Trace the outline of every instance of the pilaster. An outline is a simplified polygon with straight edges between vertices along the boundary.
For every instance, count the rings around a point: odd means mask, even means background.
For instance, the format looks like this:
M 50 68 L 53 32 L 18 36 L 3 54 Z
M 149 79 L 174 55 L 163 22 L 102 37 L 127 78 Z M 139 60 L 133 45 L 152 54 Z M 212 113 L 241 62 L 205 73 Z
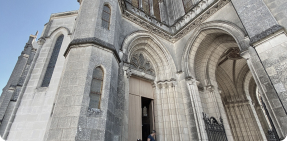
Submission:
M 281 58 L 285 58 L 279 56 L 286 56 L 285 52 L 277 52 L 283 49 L 280 43 L 284 45 L 284 41 L 282 38 L 286 40 L 286 35 L 280 35 L 281 39 L 276 41 L 279 41 L 279 45 L 278 46 L 280 49 L 273 50 L 274 46 L 270 45 L 271 40 L 267 40 L 265 43 L 257 45 L 255 48 L 251 47 L 248 48 L 248 51 L 244 52 L 242 56 L 247 59 L 247 63 L 261 94 L 263 99 L 266 104 L 267 108 L 278 133 L 280 137 L 285 137 L 287 133 L 287 128 L 284 123 L 286 123 L 286 116 L 287 118 L 286 110 L 283 103 L 286 103 L 282 97 L 285 93 L 283 88 L 284 88 L 286 82 L 282 79 L 280 79 L 284 71 L 281 69 L 277 70 L 274 68 L 282 65 L 274 60 Z M 267 54 L 267 52 L 271 53 L 273 54 Z M 284 87 L 278 87 L 279 85 Z
M 202 103 L 200 97 L 198 87 L 199 81 L 196 80 L 192 78 L 187 78 L 186 80 L 189 93 L 193 109 L 196 122 L 196 126 L 197 130 L 198 138 L 199 141 L 207 141 L 208 139 L 207 134 L 205 130 L 205 125 L 203 119 L 202 113 L 204 112 L 202 107 Z
M 2 137 L 2 138 L 7 139 L 7 137 L 9 133 L 21 100 L 23 94 L 26 88 L 27 83 L 30 78 L 30 74 L 34 67 L 35 61 L 37 57 L 38 56 L 34 57 L 34 56 L 37 50 L 32 45 L 35 40 L 37 36 L 37 34 L 35 35 L 31 35 L 30 34 L 29 39 L 24 48 L 24 49 L 21 54 L 18 58 L 18 60 L 6 86 L 3 90 L 3 93 L 1 94 L 0 103 L 0 122 L 1 120 L 0 133 Z

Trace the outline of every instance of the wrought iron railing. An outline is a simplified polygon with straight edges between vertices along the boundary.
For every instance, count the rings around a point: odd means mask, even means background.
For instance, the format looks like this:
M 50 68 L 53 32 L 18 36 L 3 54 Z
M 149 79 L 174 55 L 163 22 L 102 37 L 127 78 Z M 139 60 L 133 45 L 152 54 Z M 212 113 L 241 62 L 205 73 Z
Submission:
M 267 140 L 270 141 L 279 141 L 281 140 L 277 139 L 276 134 L 272 129 L 269 129 L 267 135 Z
M 212 117 L 208 118 L 205 113 L 203 113 L 203 117 L 205 124 L 207 134 L 208 138 L 209 141 L 228 141 L 227 138 L 222 118 L 220 116 L 220 123 L 215 119 L 217 118 Z
M 265 113 L 267 116 L 267 117 L 272 129 L 269 129 L 267 135 L 267 140 L 270 141 L 280 141 L 280 139 L 278 135 L 275 127 L 270 115 L 269 114 L 269 113 L 265 104 L 261 96 L 261 101 L 263 109 L 264 109 Z

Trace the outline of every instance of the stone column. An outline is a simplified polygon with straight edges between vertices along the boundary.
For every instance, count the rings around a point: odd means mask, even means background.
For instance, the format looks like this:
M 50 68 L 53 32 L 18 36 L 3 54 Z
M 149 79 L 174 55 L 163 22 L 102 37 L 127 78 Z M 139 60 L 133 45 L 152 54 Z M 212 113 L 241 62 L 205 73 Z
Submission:
M 150 10 L 150 16 L 155 17 L 154 15 L 154 11 L 153 0 L 149 0 Z
M 196 123 L 198 138 L 199 141 L 203 141 L 208 140 L 207 134 L 205 130 L 205 125 L 203 119 L 203 109 L 201 104 L 202 104 L 198 90 L 198 86 L 196 86 L 200 83 L 194 79 L 187 79 L 187 86 L 189 91 L 190 97 L 192 104 L 193 109 L 195 118 L 196 119 Z
M 261 124 L 259 120 L 258 115 L 257 115 L 255 110 L 254 107 L 250 101 L 245 107 L 246 111 L 249 111 L 251 117 L 253 121 L 253 123 L 257 123 L 257 124 L 259 131 L 257 129 L 257 134 L 260 140 L 268 141 L 267 140 L 267 139 L 264 132 Z
M 125 95 L 124 110 L 122 122 L 123 126 L 122 135 L 122 140 L 125 141 L 123 140 L 128 140 L 129 135 L 128 134 L 129 128 L 128 130 L 129 124 L 128 126 L 129 122 L 128 124 L 129 118 L 129 81 L 130 77 L 132 74 L 131 70 L 127 66 L 123 66 L 124 74 L 124 87 Z
M 165 132 L 163 115 L 164 115 L 163 107 L 162 96 L 162 85 L 160 85 L 154 84 L 155 88 L 155 100 L 154 104 L 155 104 L 154 108 L 155 112 L 154 110 L 155 116 L 155 126 L 157 130 L 157 140 L 164 140 L 165 138 Z
M 280 80 L 272 81 L 272 78 L 276 78 L 273 76 L 267 75 L 269 70 L 270 74 L 274 73 L 274 75 L 278 75 L 276 70 L 272 70 L 272 65 L 274 64 L 270 64 L 271 68 L 265 68 L 264 63 L 264 61 L 262 65 L 262 60 L 258 54 L 257 53 L 256 48 L 254 49 L 253 47 L 249 47 L 247 51 L 243 52 L 242 55 L 246 60 L 247 58 L 247 63 L 261 94 L 264 101 L 267 107 L 269 113 L 272 119 L 274 125 L 278 134 L 279 134 L 279 138 L 284 136 L 284 138 L 287 133 L 287 127 L 286 125 L 282 123 L 287 123 L 287 118 L 286 111 L 280 98 L 280 95 L 278 95 L 278 90 L 276 91 L 275 87 L 279 85 L 274 85 L 274 82 L 281 83 Z M 269 56 L 267 60 L 272 61 L 272 57 Z M 283 90 L 284 89 L 279 89 L 279 90 Z M 282 77 L 277 76 L 280 78 Z
M 249 99 L 249 103 L 247 104 L 247 108 L 251 115 L 255 117 L 253 119 L 255 123 L 257 123 L 259 129 L 258 133 L 262 140 L 267 141 L 267 139 L 263 129 L 262 122 L 260 122 L 259 115 L 257 113 L 259 112 L 256 112 L 255 105 L 251 100 L 251 99 L 250 95 L 247 95 L 247 99 Z
M 214 86 L 213 85 L 209 85 L 207 86 L 206 87 L 207 93 L 208 93 L 207 95 L 209 96 L 208 99 L 212 100 L 211 106 L 208 108 L 212 108 L 212 109 L 209 114 L 213 115 L 214 117 L 219 118 L 221 114 L 220 109 L 218 105 L 218 102 L 215 95 L 216 94 L 214 88 Z M 212 112 L 214 113 L 211 113 Z
M 207 113 L 217 118 L 218 120 L 221 117 L 223 120 L 223 122 L 226 133 L 228 140 L 234 140 L 233 137 L 229 122 L 228 121 L 227 114 L 224 109 L 223 103 L 220 95 L 218 89 L 215 88 L 215 86 L 211 85 L 206 86 L 206 87 L 208 98 L 209 99 L 211 100 L 211 103 L 208 102 L 209 107 L 207 108 L 210 109 L 209 113 Z
M 262 90 L 265 96 L 263 96 L 265 103 L 268 105 L 270 113 L 273 115 L 272 119 L 276 127 L 279 137 L 284 138 L 287 134 L 287 126 L 283 125 L 279 127 L 279 123 L 286 123 L 287 109 L 287 98 L 283 98 L 287 96 L 287 79 L 282 79 L 282 75 L 287 73 L 287 66 L 285 62 L 287 61 L 287 49 L 287 36 L 282 26 L 280 26 L 265 4 L 262 0 L 254 0 L 251 2 L 247 2 L 244 0 L 231 0 L 250 38 L 250 43 L 255 49 L 252 50 L 253 54 L 251 56 L 258 59 L 258 66 L 255 62 L 253 69 L 257 74 L 257 84 L 261 83 Z
M 143 0 L 139 0 L 139 9 L 142 10 L 143 10 Z
M 166 23 L 167 23 L 167 14 L 165 5 L 163 1 L 164 0 L 159 0 L 159 6 L 161 22 Z
M 182 100 L 181 95 L 178 91 L 178 85 L 176 81 L 175 80 L 172 80 L 168 81 L 160 82 L 157 84 L 156 91 L 155 107 L 156 123 L 156 127 L 159 133 L 159 135 L 157 136 L 159 140 L 177 140 L 175 141 L 189 140 L 192 135 L 191 136 L 189 131 L 188 130 L 188 122 L 186 117 L 185 108 L 184 104 Z
M 225 105 L 226 109 L 225 107 L 227 113 L 229 122 L 231 127 L 233 130 L 230 131 L 232 131 L 234 140 L 237 140 L 235 141 L 239 140 L 238 136 L 239 137 L 241 132 L 240 132 L 237 121 L 235 119 L 235 115 L 233 114 L 234 110 L 233 111 L 233 106 L 227 105 Z

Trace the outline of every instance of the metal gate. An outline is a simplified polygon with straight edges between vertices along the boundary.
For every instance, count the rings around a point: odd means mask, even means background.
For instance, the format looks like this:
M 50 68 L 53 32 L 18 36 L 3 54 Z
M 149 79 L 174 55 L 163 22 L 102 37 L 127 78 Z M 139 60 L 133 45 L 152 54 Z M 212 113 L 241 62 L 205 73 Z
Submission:
M 262 106 L 267 116 L 268 120 L 271 125 L 271 128 L 273 129 L 269 129 L 267 135 L 267 140 L 270 141 L 280 141 L 279 137 L 276 130 L 272 120 L 270 116 L 266 106 L 261 96 L 261 100 Z
M 228 141 L 227 138 L 226 133 L 224 127 L 222 118 L 220 116 L 220 122 L 222 123 L 220 123 L 213 117 L 208 118 L 205 113 L 203 113 L 203 117 L 205 124 L 206 130 L 208 137 L 209 141 Z

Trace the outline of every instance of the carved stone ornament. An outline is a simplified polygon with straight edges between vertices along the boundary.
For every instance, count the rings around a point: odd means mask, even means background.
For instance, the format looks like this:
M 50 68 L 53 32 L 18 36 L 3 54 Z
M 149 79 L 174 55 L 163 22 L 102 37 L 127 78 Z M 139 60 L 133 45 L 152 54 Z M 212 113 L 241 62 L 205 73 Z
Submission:
M 89 116 L 93 115 L 97 115 L 101 113 L 101 110 L 96 108 L 91 108 L 89 107 L 87 111 L 87 112 Z
M 240 49 L 238 48 L 230 48 L 232 49 L 228 50 L 227 58 L 231 60 L 235 60 L 242 59 L 240 52 Z
M 135 7 L 134 7 L 125 0 L 119 0 L 119 4 L 121 5 L 121 9 L 123 14 L 123 17 L 138 25 L 151 32 L 171 42 L 176 42 L 192 30 L 196 28 L 208 18 L 224 6 L 230 2 L 230 0 L 203 0 L 198 3 L 195 7 L 183 16 L 177 20 L 177 22 L 172 25 L 168 25 L 163 21 L 159 21 L 151 16 L 147 14 L 141 12 Z M 211 1 L 213 2 L 208 2 Z
M 141 54 L 136 54 L 132 56 L 130 63 L 130 68 L 133 69 L 143 72 L 150 75 L 155 76 L 155 72 L 153 66 L 150 61 L 146 59 L 143 55 L 144 54 L 139 53 Z

